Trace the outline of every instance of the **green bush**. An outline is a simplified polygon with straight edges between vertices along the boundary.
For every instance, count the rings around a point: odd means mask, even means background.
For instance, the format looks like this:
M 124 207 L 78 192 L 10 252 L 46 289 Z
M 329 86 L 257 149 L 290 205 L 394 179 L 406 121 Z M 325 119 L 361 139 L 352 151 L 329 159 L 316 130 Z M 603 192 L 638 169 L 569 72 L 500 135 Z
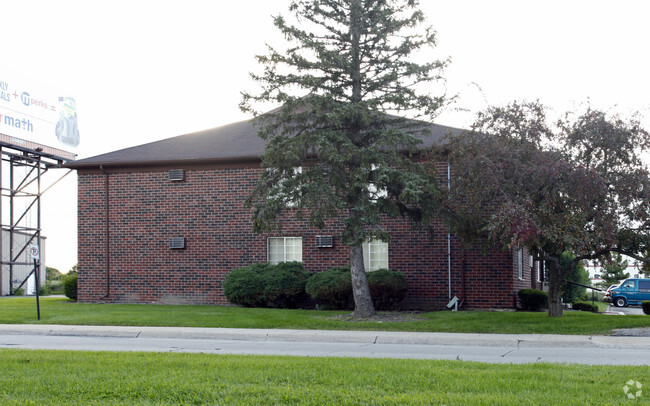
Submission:
M 644 314 L 649 315 L 650 315 L 650 301 L 642 301 L 642 307 Z
M 57 295 L 64 294 L 64 287 L 62 279 L 57 280 L 47 280 L 44 285 L 42 285 L 40 291 L 39 289 L 39 294 L 43 296 L 48 295 Z
M 350 271 L 350 267 L 337 267 L 322 272 L 318 272 L 311 276 L 307 283 L 305 288 L 307 293 L 319 304 L 327 308 L 346 309 L 350 307 L 352 302 L 352 285 Z
M 259 263 L 236 269 L 231 271 L 226 277 L 223 284 L 224 294 L 230 303 L 250 307 L 259 307 L 265 305 L 264 290 L 264 280 L 263 275 L 265 270 L 272 265 L 264 263 Z
M 63 278 L 63 290 L 65 295 L 69 298 L 73 300 L 77 300 L 77 282 L 78 276 L 76 271 L 69 271 Z
M 352 307 L 353 303 L 351 275 L 349 267 L 337 267 L 326 271 L 314 274 L 307 283 L 306 288 L 307 293 L 320 305 L 326 308 L 343 309 L 348 309 Z M 403 275 L 399 272 L 386 269 L 382 269 L 366 273 L 373 303 L 377 310 L 388 310 L 404 299 L 407 289 L 407 284 Z
M 548 295 L 546 292 L 536 289 L 523 289 L 518 292 L 518 296 L 521 304 L 521 308 L 526 311 L 538 311 L 548 306 Z
M 574 310 L 585 311 L 596 313 L 598 312 L 598 307 L 589 303 L 583 302 L 574 302 L 573 304 L 572 302 L 572 307 Z
M 303 268 L 302 264 L 298 262 L 289 262 L 276 265 L 265 263 L 254 264 L 231 271 L 226 277 L 223 286 L 225 296 L 231 303 L 249 307 L 284 307 L 294 308 L 299 306 L 305 302 L 307 298 L 305 291 L 305 286 L 311 274 Z
M 15 296 L 23 296 L 25 291 L 24 290 L 23 288 L 19 288 L 15 290 L 13 294 Z
M 297 262 L 284 262 L 273 266 L 267 267 L 263 272 L 264 289 L 263 296 L 266 301 L 266 307 L 285 308 L 295 308 L 306 302 L 308 297 L 305 291 L 305 287 L 307 282 L 311 276 L 311 273 L 305 270 L 301 263 Z
M 374 305 L 377 310 L 385 310 L 392 309 L 398 303 L 403 300 L 406 295 L 407 289 L 407 283 L 402 273 L 385 269 L 380 269 L 375 271 L 367 273 L 367 278 L 372 298 Z

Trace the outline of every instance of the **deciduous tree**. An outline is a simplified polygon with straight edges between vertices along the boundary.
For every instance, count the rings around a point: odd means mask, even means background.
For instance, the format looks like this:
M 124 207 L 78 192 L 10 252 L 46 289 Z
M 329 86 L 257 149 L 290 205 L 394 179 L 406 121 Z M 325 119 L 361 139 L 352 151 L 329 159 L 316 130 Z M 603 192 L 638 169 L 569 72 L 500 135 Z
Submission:
M 414 55 L 418 50 L 435 47 L 435 32 L 429 28 L 421 28 L 424 19 L 416 0 L 306 0 L 292 2 L 290 8 L 298 23 L 291 23 L 282 16 L 274 17 L 275 24 L 289 42 L 285 50 L 268 46 L 268 54 L 256 57 L 265 70 L 251 76 L 260 86 L 259 92 L 244 92 L 241 109 L 256 116 L 260 137 L 268 141 L 261 163 L 266 169 L 248 201 L 253 207 L 254 229 L 259 232 L 281 226 L 282 212 L 290 211 L 299 217 L 307 217 L 311 226 L 323 227 L 328 219 L 343 216 L 342 242 L 349 246 L 356 317 L 373 315 L 374 311 L 364 271 L 362 243 L 373 238 L 388 240 L 389 236 L 380 226 L 383 217 L 414 213 L 421 218 L 424 207 L 433 205 L 431 196 L 437 192 L 431 177 L 418 162 L 412 160 L 427 126 L 417 119 L 431 119 L 446 101 L 445 96 L 426 93 L 435 89 L 447 60 L 415 61 Z M 261 115 L 259 105 L 277 106 L 275 110 Z
M 568 272 L 573 266 L 561 267 L 562 252 L 569 252 L 575 255 L 572 262 L 576 263 L 584 259 L 601 259 L 614 251 L 645 262 L 650 239 L 650 178 L 647 166 L 642 161 L 641 154 L 650 148 L 650 136 L 641 126 L 637 117 L 626 119 L 588 108 L 583 114 L 568 114 L 553 124 L 547 117 L 547 108 L 538 102 L 514 103 L 506 107 L 493 107 L 480 115 L 471 132 L 453 138 L 437 152 L 452 162 L 452 188 L 441 201 L 454 216 L 451 225 L 466 241 L 481 237 L 506 249 L 525 246 L 538 258 L 545 261 L 549 286 L 549 316 L 562 316 L 560 293 Z

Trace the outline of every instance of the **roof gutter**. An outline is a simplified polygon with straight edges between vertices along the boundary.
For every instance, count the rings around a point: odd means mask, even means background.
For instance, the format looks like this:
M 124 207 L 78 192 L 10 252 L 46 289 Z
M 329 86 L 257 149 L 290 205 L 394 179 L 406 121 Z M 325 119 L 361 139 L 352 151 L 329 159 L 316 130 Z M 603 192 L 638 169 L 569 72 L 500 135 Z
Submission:
M 71 161 L 64 164 L 63 167 L 77 170 L 98 168 L 104 172 L 104 168 L 121 168 L 173 166 L 184 165 L 199 165 L 222 164 L 260 162 L 261 160 L 260 156 L 241 156 L 243 157 L 212 159 L 178 159 L 151 161 L 125 161 L 83 162 L 86 160 L 76 161 Z

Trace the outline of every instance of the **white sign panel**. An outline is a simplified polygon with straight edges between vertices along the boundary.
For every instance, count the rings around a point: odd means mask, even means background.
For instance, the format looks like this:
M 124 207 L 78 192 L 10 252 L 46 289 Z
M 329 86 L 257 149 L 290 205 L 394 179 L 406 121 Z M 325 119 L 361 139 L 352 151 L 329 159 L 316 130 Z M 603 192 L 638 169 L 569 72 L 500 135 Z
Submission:
M 40 257 L 39 247 L 36 245 L 30 245 L 29 248 L 30 255 L 32 259 L 39 259 Z
M 18 80 L 0 71 L 0 133 L 10 137 L 9 142 L 16 145 L 24 145 L 26 141 L 74 153 L 80 143 L 76 105 L 74 98 L 50 91 L 39 85 L 25 81 Z

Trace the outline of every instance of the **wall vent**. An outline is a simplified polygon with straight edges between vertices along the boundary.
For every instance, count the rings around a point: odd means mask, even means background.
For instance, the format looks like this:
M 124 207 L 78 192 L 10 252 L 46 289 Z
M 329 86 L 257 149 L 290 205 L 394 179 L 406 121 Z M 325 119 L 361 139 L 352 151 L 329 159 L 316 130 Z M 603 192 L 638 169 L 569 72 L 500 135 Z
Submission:
M 185 173 L 183 169 L 173 169 L 168 172 L 168 177 L 170 181 L 184 181 L 185 179 Z
M 185 237 L 174 237 L 170 238 L 169 248 L 172 249 L 185 249 Z
M 333 236 L 316 236 L 316 246 L 319 248 L 328 248 L 333 247 Z

